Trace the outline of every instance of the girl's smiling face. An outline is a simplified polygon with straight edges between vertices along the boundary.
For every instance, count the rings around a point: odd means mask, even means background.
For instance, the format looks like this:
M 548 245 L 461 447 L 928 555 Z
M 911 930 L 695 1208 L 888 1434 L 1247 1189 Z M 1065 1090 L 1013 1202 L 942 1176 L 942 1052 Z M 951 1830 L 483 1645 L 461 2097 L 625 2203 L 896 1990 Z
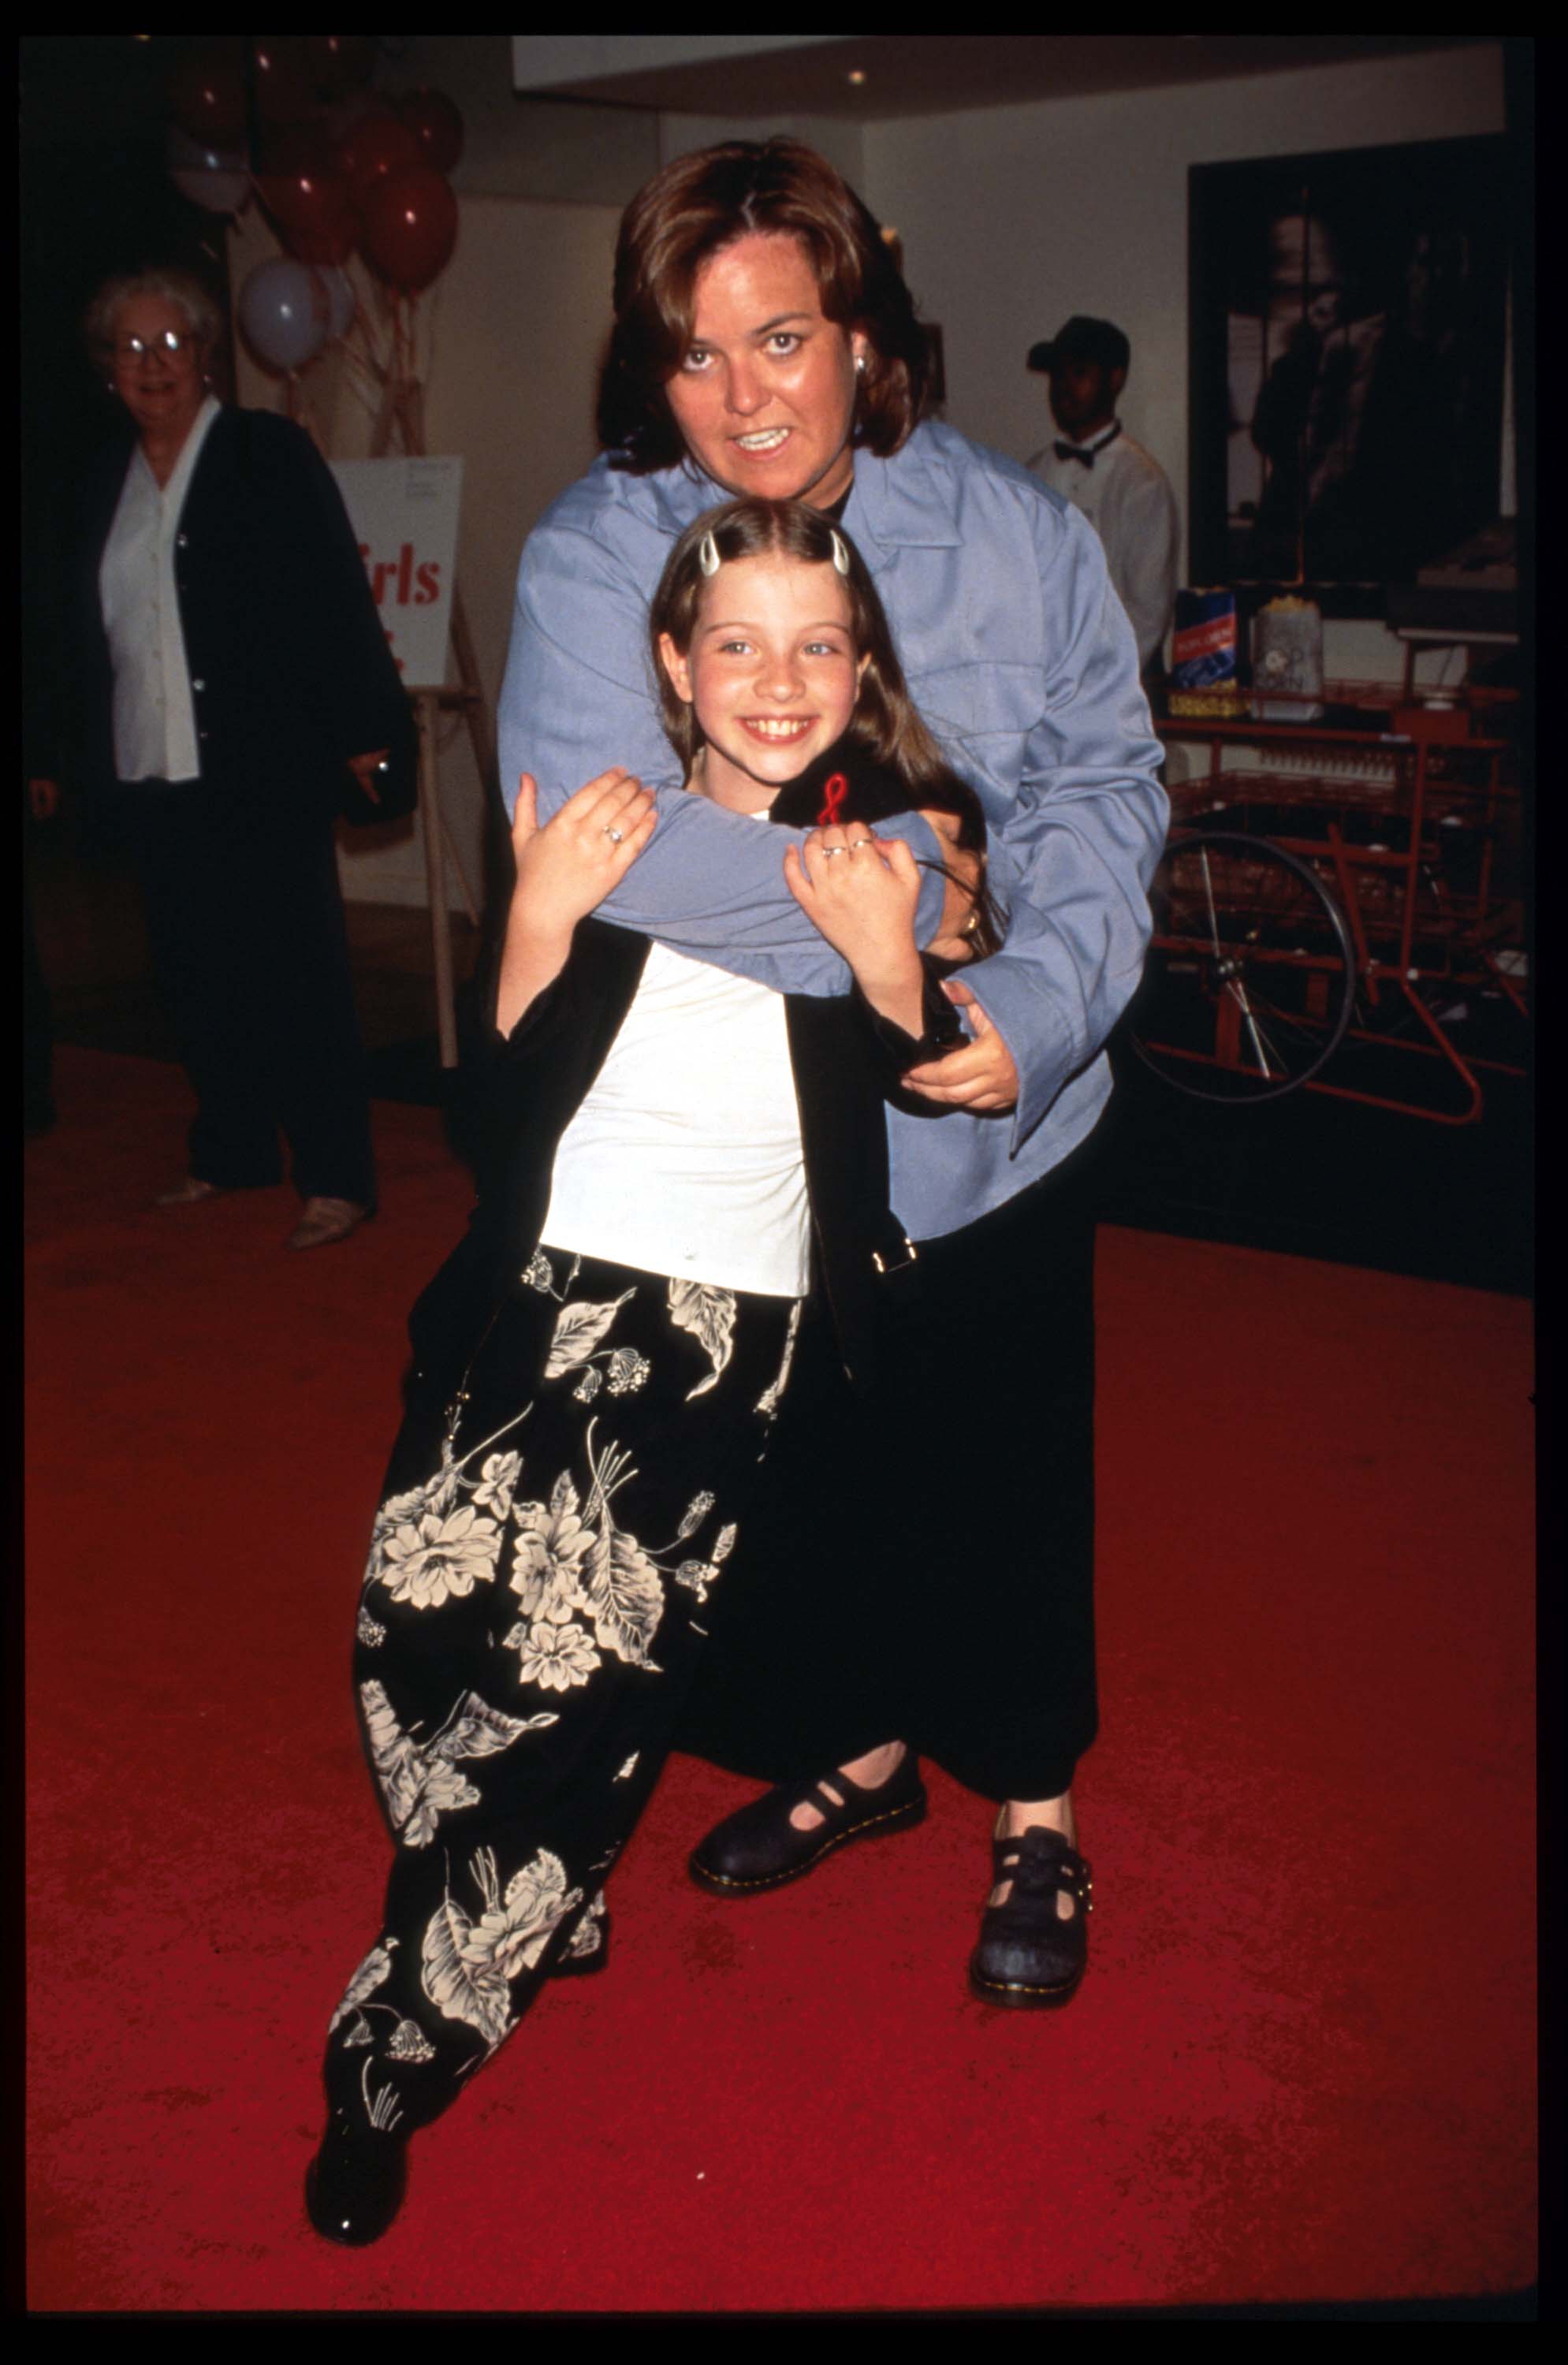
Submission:
M 852 717 L 866 657 L 857 656 L 847 587 L 834 566 L 766 555 L 726 562 L 706 584 L 689 650 L 678 651 L 667 633 L 660 637 L 660 656 L 678 697 L 692 706 L 705 739 L 700 784 L 703 793 L 732 811 L 765 812 L 777 791 L 835 744 Z

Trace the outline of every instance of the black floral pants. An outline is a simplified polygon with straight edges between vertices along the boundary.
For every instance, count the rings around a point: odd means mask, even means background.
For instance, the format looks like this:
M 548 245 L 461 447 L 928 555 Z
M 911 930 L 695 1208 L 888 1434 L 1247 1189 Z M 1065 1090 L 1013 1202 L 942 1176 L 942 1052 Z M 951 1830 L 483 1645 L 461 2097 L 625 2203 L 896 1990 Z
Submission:
M 429 2124 L 501 2044 L 557 1963 L 584 1967 L 602 1945 L 603 1884 L 656 1779 L 722 1589 L 739 1519 L 789 1374 L 801 1309 L 796 1300 L 746 1295 L 542 1249 L 487 1332 L 453 1404 L 413 1401 L 392 1455 L 360 1601 L 353 1671 L 364 1739 L 396 1847 L 380 1936 L 352 1978 L 330 2024 L 325 2065 L 330 2101 L 386 2128 Z

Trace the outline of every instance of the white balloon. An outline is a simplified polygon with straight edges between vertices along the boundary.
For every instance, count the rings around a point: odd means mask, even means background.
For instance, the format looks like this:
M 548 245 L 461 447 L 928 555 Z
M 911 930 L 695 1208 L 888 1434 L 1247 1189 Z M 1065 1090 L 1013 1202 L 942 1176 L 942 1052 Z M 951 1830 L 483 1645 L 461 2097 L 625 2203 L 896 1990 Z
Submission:
M 207 211 L 221 214 L 238 213 L 246 202 L 251 186 L 248 154 L 243 149 L 229 151 L 212 151 L 175 125 L 169 126 L 166 159 L 172 180 L 184 196 Z
M 317 266 L 317 275 L 326 287 L 330 315 L 329 334 L 333 340 L 346 336 L 356 316 L 357 301 L 353 283 L 344 268 L 340 265 Z
M 241 286 L 238 305 L 241 326 L 252 349 L 264 364 L 281 373 L 304 368 L 321 351 L 330 332 L 331 307 L 321 273 L 293 258 L 280 257 L 257 264 Z

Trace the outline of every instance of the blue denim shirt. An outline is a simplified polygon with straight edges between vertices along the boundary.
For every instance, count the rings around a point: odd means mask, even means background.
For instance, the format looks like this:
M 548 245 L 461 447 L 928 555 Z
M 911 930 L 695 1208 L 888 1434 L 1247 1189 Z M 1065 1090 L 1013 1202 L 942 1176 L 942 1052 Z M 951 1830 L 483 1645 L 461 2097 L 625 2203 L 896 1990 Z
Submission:
M 1016 1062 L 1021 1093 L 1012 1115 L 889 1115 L 893 1205 L 915 1239 L 958 1230 L 1048 1171 L 1089 1134 L 1111 1090 L 1103 1043 L 1137 985 L 1149 929 L 1146 891 L 1163 842 L 1169 812 L 1134 640 L 1092 526 L 1024 467 L 930 421 L 887 460 L 858 452 L 845 521 L 877 582 L 915 702 L 946 754 L 980 796 L 990 833 L 992 883 L 1010 917 L 1005 948 L 963 973 Z M 728 495 L 690 465 L 637 478 L 600 460 L 547 510 L 524 548 L 498 719 L 500 769 L 510 808 L 524 769 L 539 782 L 541 818 L 610 763 L 622 763 L 658 791 L 658 819 L 651 842 L 600 915 L 783 992 L 844 992 L 848 972 L 790 896 L 781 872 L 782 834 L 680 791 L 678 765 L 661 729 L 647 642 L 647 607 L 674 541 L 695 516 Z M 928 874 L 920 913 L 923 937 L 935 931 L 940 883 Z M 918 856 L 937 850 L 924 824 L 902 827 Z

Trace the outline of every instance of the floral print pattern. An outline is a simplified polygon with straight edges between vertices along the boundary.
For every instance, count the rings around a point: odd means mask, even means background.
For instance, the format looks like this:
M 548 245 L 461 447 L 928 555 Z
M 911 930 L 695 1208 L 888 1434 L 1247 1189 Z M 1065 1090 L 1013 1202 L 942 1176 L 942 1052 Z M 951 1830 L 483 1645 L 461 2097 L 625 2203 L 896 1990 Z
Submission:
M 555 1716 L 546 1713 L 522 1719 L 500 1713 L 470 1691 L 461 1699 L 434 1740 L 422 1745 L 401 1729 L 382 1684 L 373 1681 L 360 1686 L 361 1699 L 375 1767 L 391 1822 L 405 1844 L 422 1847 L 433 1838 L 440 1814 L 477 1803 L 480 1793 L 456 1768 L 462 1761 L 486 1757 L 510 1747 L 522 1733 L 555 1723 Z
M 555 1927 L 584 1901 L 581 1889 L 568 1889 L 565 1865 L 549 1851 L 539 1849 L 501 1891 L 494 1850 L 484 1847 L 469 1859 L 468 1871 L 483 1909 L 476 1918 L 448 1890 L 427 1926 L 420 1953 L 424 1994 L 446 2018 L 461 2021 L 476 2031 L 491 2051 L 502 2041 L 513 2023 L 510 1982 L 537 1965 Z
M 333 2016 L 328 2071 L 333 2093 L 382 2127 L 426 2121 L 508 2034 L 555 1954 L 580 1966 L 605 1946 L 607 1877 L 662 1751 L 660 1710 L 640 1706 L 699 1627 L 689 1614 L 719 1581 L 737 1539 L 711 1485 L 679 1485 L 691 1462 L 660 1466 L 681 1400 L 718 1395 L 694 1417 L 738 1475 L 755 1454 L 725 1428 L 772 1411 L 751 1401 L 778 1346 L 786 1314 L 753 1321 L 734 1292 L 661 1279 L 644 1289 L 631 1272 L 539 1250 L 521 1279 L 554 1305 L 540 1373 L 537 1312 L 488 1332 L 447 1411 L 443 1436 L 424 1407 L 398 1449 L 398 1469 L 430 1473 L 388 1493 L 376 1514 L 358 1614 L 356 1676 L 364 1732 L 398 1854 L 383 1937 L 356 1969 Z M 604 1701 L 610 1710 L 592 1793 L 556 1799 L 558 1780 Z M 509 1372 L 532 1362 L 539 1388 L 506 1418 Z M 768 1395 L 781 1393 L 799 1308 L 790 1308 L 783 1364 Z M 709 1368 L 691 1387 L 689 1338 Z

